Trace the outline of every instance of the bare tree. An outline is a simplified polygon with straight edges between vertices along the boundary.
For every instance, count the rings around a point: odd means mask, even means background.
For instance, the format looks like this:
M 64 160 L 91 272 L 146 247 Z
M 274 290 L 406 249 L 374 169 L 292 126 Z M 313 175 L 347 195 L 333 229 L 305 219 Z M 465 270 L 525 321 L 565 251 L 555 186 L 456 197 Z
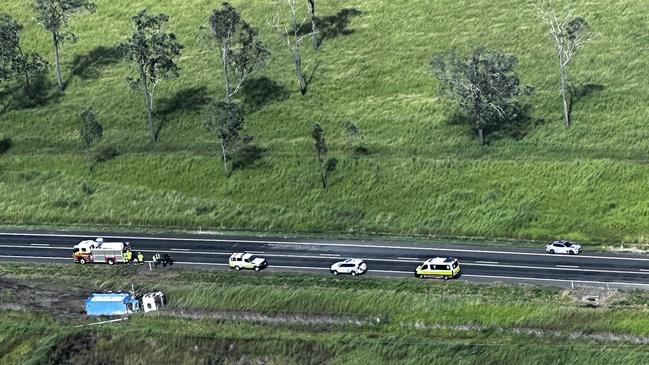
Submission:
M 550 37 L 556 49 L 559 60 L 560 82 L 561 82 L 560 89 L 563 103 L 564 115 L 564 123 L 567 128 L 571 125 L 571 121 L 568 90 L 567 72 L 569 66 L 577 53 L 582 47 L 586 43 L 591 39 L 591 34 L 589 25 L 583 17 L 573 16 L 572 11 L 570 9 L 564 17 L 559 17 L 549 1 L 542 7 L 538 7 L 539 12 L 543 21 L 549 28 Z
M 312 31 L 311 33 L 312 37 L 312 44 L 316 52 L 319 48 L 317 32 L 316 25 L 317 27 L 316 21 L 317 21 L 315 5 L 315 0 L 307 0 L 309 9 L 311 23 Z
M 297 0 L 277 0 L 278 2 L 286 5 L 288 11 L 289 19 L 288 24 L 281 22 L 279 14 L 276 13 L 270 25 L 275 29 L 287 46 L 289 51 L 293 56 L 295 70 L 301 94 L 305 95 L 307 91 L 307 85 L 304 73 L 302 69 L 302 64 L 300 47 L 305 37 L 309 36 L 311 33 L 302 34 L 302 28 L 306 21 L 307 17 L 304 17 L 299 24 L 297 20 L 298 16 L 297 11 Z

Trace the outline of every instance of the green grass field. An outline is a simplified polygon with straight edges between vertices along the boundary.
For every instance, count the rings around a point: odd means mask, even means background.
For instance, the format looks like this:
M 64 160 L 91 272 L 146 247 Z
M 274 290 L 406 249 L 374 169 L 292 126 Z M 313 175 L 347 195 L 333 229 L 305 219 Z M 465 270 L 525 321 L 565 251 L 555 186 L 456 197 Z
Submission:
M 53 97 L 40 107 L 6 110 L 0 117 L 0 135 L 12 138 L 14 146 L 0 158 L 0 221 L 7 224 L 70 224 L 259 230 L 287 232 L 336 232 L 402 235 L 459 235 L 530 238 L 566 237 L 585 241 L 645 243 L 649 241 L 647 143 L 648 94 L 646 16 L 642 3 L 630 0 L 575 3 L 576 13 L 585 16 L 597 34 L 572 66 L 571 78 L 576 86 L 595 85 L 596 91 L 575 101 L 573 108 L 574 125 L 569 130 L 562 126 L 556 59 L 532 2 L 443 0 L 427 1 L 331 0 L 319 4 L 320 16 L 348 22 L 347 33 L 324 39 L 318 57 L 305 42 L 304 65 L 313 78 L 308 95 L 299 96 L 289 54 L 266 22 L 280 8 L 270 1 L 231 1 L 261 33 L 274 57 L 262 74 L 275 83 L 277 100 L 241 98 L 248 111 L 247 130 L 266 151 L 266 157 L 254 167 L 236 171 L 230 179 L 224 179 L 215 141 L 203 127 L 203 107 L 209 97 L 222 97 L 221 76 L 217 55 L 203 46 L 199 29 L 218 2 L 170 1 L 99 1 L 96 14 L 74 19 L 71 27 L 79 37 L 79 43 L 65 47 L 64 78 L 69 81 L 65 97 Z M 532 122 L 521 139 L 499 138 L 483 148 L 465 127 L 451 123 L 456 107 L 438 96 L 437 84 L 426 66 L 431 55 L 454 48 L 465 53 L 478 44 L 518 55 L 521 81 L 536 86 L 537 93 L 526 100 L 531 106 Z M 156 102 L 158 122 L 164 121 L 158 144 L 148 145 L 144 108 L 140 93 L 130 90 L 124 78 L 132 73 L 128 62 L 105 55 L 99 62 L 74 62 L 125 40 L 130 32 L 130 17 L 143 7 L 172 16 L 168 27 L 185 46 L 180 62 L 182 77 L 161 85 Z M 93 172 L 77 137 L 78 113 L 90 107 L 104 126 L 105 136 L 96 148 L 117 147 L 121 153 L 117 158 L 97 165 Z M 1 7 L 24 24 L 24 47 L 54 59 L 49 36 L 36 24 L 26 2 L 5 2 Z M 314 122 L 322 123 L 334 157 L 341 161 L 326 192 L 321 189 L 309 130 Z M 363 130 L 362 144 L 372 153 L 354 157 L 347 151 L 343 123 L 352 120 Z M 84 183 L 96 190 L 91 196 L 82 192 Z M 359 12 L 340 12 L 349 7 Z
M 139 271 L 134 267 L 84 267 L 65 265 L 3 264 L 0 270 L 0 364 L 25 364 L 67 363 L 71 364 L 106 363 L 135 364 L 152 361 L 162 364 L 351 364 L 366 363 L 389 364 L 444 363 L 473 364 L 551 364 L 564 363 L 587 364 L 645 364 L 649 359 L 649 318 L 646 305 L 649 293 L 641 291 L 613 292 L 601 308 L 582 308 L 575 292 L 543 287 L 376 278 L 334 278 L 317 275 L 235 273 L 194 270 Z M 129 289 L 132 283 L 139 292 L 156 288 L 164 291 L 169 301 L 164 310 L 153 314 L 131 316 L 127 322 L 83 328 L 72 327 L 94 321 L 81 315 L 84 297 L 91 291 Z M 286 319 L 279 323 L 268 322 L 259 316 Z M 310 323 L 299 322 L 296 318 L 315 319 Z M 14 293 L 15 284 L 28 285 Z M 213 317 L 226 312 L 230 318 Z

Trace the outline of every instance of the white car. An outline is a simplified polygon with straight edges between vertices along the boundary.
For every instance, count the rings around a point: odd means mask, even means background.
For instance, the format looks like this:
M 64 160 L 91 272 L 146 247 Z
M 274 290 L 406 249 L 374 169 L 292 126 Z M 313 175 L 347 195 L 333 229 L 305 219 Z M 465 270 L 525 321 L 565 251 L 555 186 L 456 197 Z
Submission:
M 575 243 L 567 240 L 556 240 L 545 246 L 545 251 L 551 254 L 559 253 L 560 254 L 567 254 L 574 255 L 580 253 L 582 249 L 581 245 Z
M 343 261 L 337 262 L 333 264 L 330 268 L 330 270 L 333 275 L 344 274 L 349 274 L 353 276 L 359 275 L 365 273 L 367 270 L 367 265 L 363 260 L 359 259 L 351 259 L 351 258 Z
M 242 269 L 251 269 L 257 271 L 259 271 L 267 266 L 267 262 L 265 258 L 256 257 L 249 253 L 233 253 L 229 258 L 229 267 L 234 269 L 238 271 Z

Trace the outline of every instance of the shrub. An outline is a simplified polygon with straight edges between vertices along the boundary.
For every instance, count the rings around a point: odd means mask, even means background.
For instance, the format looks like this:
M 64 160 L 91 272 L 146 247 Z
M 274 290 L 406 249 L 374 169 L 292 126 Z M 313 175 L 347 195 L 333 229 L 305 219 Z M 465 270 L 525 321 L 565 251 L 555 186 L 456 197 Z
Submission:
M 4 153 L 9 150 L 9 149 L 12 145 L 12 141 L 10 137 L 9 139 L 8 137 L 1 140 L 0 141 L 0 154 Z

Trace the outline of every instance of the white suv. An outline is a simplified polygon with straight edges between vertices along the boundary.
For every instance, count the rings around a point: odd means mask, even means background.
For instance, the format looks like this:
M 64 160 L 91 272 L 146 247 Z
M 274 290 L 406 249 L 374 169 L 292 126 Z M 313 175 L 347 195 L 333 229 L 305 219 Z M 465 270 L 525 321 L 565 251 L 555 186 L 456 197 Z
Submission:
M 359 275 L 365 273 L 367 270 L 367 265 L 363 260 L 359 259 L 346 259 L 346 260 L 334 263 L 330 268 L 330 270 L 333 275 L 344 274 L 349 274 L 353 276 Z
M 252 269 L 256 271 L 259 271 L 267 266 L 267 261 L 263 258 L 256 257 L 249 253 L 233 253 L 229 258 L 229 267 L 234 269 L 238 271 L 241 269 Z
M 545 246 L 545 251 L 551 254 L 559 253 L 560 254 L 567 254 L 574 255 L 580 253 L 582 249 L 581 245 L 576 244 L 573 242 L 566 240 L 556 240 Z

